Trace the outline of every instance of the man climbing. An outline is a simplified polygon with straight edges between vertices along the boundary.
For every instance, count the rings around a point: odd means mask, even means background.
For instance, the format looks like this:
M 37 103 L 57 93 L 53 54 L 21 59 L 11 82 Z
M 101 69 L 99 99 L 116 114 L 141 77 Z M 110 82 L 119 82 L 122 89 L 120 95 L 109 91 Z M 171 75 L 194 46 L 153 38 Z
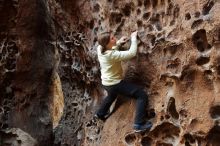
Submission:
M 109 32 L 105 32 L 101 33 L 98 37 L 98 41 L 99 45 L 97 49 L 98 59 L 100 64 L 101 70 L 101 77 L 103 86 L 106 90 L 108 94 L 107 96 L 96 113 L 96 117 L 102 120 L 106 119 L 109 115 L 109 109 L 110 107 L 117 97 L 118 94 L 134 97 L 137 99 L 136 113 L 133 128 L 137 132 L 148 130 L 152 127 L 152 123 L 145 120 L 146 112 L 146 108 L 148 101 L 148 97 L 146 93 L 140 87 L 136 85 L 123 80 L 123 72 L 121 62 L 132 58 L 136 56 L 137 50 L 137 30 L 131 34 L 131 45 L 129 50 L 124 51 L 120 51 L 119 48 L 121 45 L 127 41 L 127 37 L 123 37 L 116 42 L 114 35 Z

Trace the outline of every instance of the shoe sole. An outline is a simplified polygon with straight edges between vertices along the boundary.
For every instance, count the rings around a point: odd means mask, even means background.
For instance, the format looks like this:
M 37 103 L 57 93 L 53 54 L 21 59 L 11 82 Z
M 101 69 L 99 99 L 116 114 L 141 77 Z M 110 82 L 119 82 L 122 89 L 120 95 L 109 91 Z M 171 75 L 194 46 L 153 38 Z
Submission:
M 109 111 L 109 115 L 110 114 L 114 111 L 117 100 L 117 98 L 116 98 L 110 107 Z
M 149 129 L 146 129 L 142 130 L 134 130 L 135 133 L 148 132 L 151 130 Z
M 144 132 L 144 130 L 134 130 L 135 133 L 139 133 Z
M 103 121 L 105 121 L 113 112 L 114 111 L 117 99 L 118 98 L 116 98 L 110 107 L 108 113 L 105 115 L 103 119 L 98 117 L 99 116 L 95 114 L 94 117 Z

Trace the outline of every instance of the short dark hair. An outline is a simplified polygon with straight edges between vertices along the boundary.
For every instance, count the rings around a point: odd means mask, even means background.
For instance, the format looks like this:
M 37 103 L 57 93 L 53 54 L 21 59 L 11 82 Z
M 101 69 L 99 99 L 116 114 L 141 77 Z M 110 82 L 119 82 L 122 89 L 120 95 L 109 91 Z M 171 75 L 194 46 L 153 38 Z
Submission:
M 111 32 L 103 32 L 99 34 L 98 37 L 98 43 L 104 48 L 106 48 L 106 46 L 109 42 L 110 40 Z

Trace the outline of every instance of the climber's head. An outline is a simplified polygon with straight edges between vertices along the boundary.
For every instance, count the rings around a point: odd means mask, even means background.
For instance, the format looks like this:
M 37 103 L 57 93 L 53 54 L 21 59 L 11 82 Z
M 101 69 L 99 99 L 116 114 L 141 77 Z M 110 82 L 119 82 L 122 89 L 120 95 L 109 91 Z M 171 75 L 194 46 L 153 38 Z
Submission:
M 106 50 L 111 49 L 113 45 L 114 47 L 116 44 L 116 39 L 114 35 L 110 32 L 103 32 L 99 34 L 98 37 L 98 42 L 105 50 L 102 51 L 104 52 Z

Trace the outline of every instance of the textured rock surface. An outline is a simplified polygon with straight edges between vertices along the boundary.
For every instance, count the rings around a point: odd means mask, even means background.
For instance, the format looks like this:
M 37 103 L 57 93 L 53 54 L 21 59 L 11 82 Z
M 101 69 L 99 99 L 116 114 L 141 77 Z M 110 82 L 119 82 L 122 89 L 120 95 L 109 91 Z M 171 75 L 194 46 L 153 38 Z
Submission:
M 31 136 L 20 129 L 16 128 L 11 128 L 13 129 L 1 131 L 0 134 L 2 138 L 1 141 L 1 145 L 5 146 L 5 145 L 22 146 L 36 146 L 37 144 L 36 140 L 31 137 Z
M 64 99 L 62 90 L 61 83 L 58 73 L 57 72 L 54 76 L 54 79 L 52 79 L 52 83 L 50 89 L 52 91 L 50 91 L 52 95 L 49 102 L 50 104 L 50 112 L 52 116 L 52 118 L 53 128 L 57 127 L 61 118 L 62 114 L 63 116 L 64 103 Z
M 220 146 L 220 127 L 219 123 L 220 111 L 220 31 L 219 24 L 220 2 L 216 0 L 193 0 L 189 1 L 177 0 L 126 0 L 122 1 L 112 0 L 73 1 L 37 0 L 26 1 L 0 0 L 0 6 L 1 10 L 0 17 L 3 21 L 0 25 L 1 40 L 0 85 L 0 125 L 2 129 L 17 127 L 28 133 L 42 145 L 46 144 L 46 140 L 51 144 L 52 126 L 56 127 L 54 131 L 54 146 L 76 146 L 80 145 L 99 146 L 124 146 L 128 145 L 143 146 L 151 145 L 158 146 Z M 125 71 L 125 79 L 143 86 L 149 94 L 150 104 L 146 112 L 154 125 L 150 132 L 141 134 L 133 133 L 132 126 L 135 109 L 135 100 L 129 100 L 121 95 L 116 103 L 116 110 L 106 122 L 97 121 L 92 116 L 106 93 L 101 87 L 99 67 L 96 54 L 97 40 L 97 34 L 103 30 L 112 30 L 118 38 L 124 35 L 130 35 L 131 30 L 139 29 L 138 55 L 130 61 L 122 63 Z M 31 108 L 35 114 L 34 117 L 28 115 Z M 58 67 L 59 78 L 56 72 Z M 58 82 L 60 77 L 62 85 Z M 154 117 L 152 113 L 157 113 Z M 128 42 L 125 47 L 129 46 Z
M 23 0 L 17 1 L 3 1 L 1 3 L 1 19 L 4 20 L 1 24 L 1 88 L 1 129 L 5 129 L 15 127 L 20 129 L 26 133 L 30 134 L 36 140 L 38 145 L 52 145 L 53 142 L 52 137 L 53 133 L 51 113 L 49 107 L 50 103 L 50 99 L 54 97 L 52 90 L 50 90 L 51 84 L 55 75 L 58 63 L 58 52 L 54 46 L 49 42 L 52 42 L 54 37 L 54 26 L 49 11 L 47 2 L 43 0 L 35 0 L 27 1 Z M 7 138 L 17 136 L 12 134 L 4 136 Z

